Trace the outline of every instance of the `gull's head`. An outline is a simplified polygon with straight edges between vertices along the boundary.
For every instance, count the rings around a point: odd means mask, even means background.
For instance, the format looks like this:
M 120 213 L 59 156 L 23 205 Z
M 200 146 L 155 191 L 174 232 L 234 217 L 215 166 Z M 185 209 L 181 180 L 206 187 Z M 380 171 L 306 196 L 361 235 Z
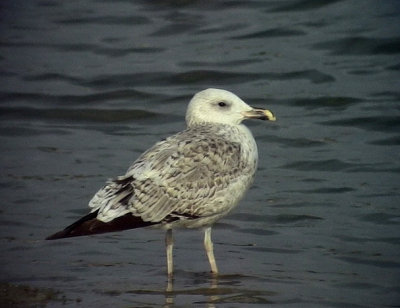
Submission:
M 197 93 L 191 100 L 188 107 L 186 115 L 186 122 L 189 127 L 194 125 L 208 123 L 215 123 L 233 125 L 237 125 L 247 118 L 275 121 L 276 119 L 272 112 L 268 110 L 257 108 L 253 108 L 248 105 L 236 95 L 226 90 L 210 88 Z

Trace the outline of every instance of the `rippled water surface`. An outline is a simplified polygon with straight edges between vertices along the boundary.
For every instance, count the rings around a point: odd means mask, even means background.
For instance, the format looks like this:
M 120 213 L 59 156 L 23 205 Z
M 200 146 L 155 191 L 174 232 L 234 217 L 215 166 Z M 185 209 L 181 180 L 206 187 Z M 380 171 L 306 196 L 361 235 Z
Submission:
M 60 292 L 49 300 L 26 294 L 17 298 L 2 292 L 0 303 L 21 302 L 51 306 L 116 307 L 190 306 L 209 307 L 263 307 L 267 304 L 285 307 L 392 307 L 400 305 L 400 212 L 399 207 L 400 159 L 400 75 L 400 5 L 398 1 L 314 0 L 260 1 L 123 1 L 99 0 L 85 1 L 9 0 L 0 3 L 0 147 L 1 151 L 0 204 L 1 284 Z M 173 285 L 168 285 L 165 276 L 164 233 L 157 230 L 140 230 L 48 242 L 43 239 L 87 212 L 87 202 L 108 177 L 120 176 L 139 154 L 160 139 L 184 128 L 185 106 L 194 93 L 208 87 L 218 87 L 233 91 L 251 105 L 268 107 L 279 118 L 276 123 L 248 122 L 259 144 L 260 160 L 256 181 L 237 209 L 214 227 L 215 254 L 222 274 L 217 280 L 211 277 L 202 245 L 202 234 L 197 231 L 176 232 L 175 264 L 176 274 Z

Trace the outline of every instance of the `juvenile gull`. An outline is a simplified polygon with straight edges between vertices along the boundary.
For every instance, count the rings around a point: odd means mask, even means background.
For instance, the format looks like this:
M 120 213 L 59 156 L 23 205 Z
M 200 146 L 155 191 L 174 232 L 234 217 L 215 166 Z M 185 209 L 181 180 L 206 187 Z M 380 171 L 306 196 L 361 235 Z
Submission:
M 218 271 L 214 256 L 211 238 L 211 226 L 235 207 L 248 189 L 254 177 L 258 160 L 257 146 L 249 129 L 241 123 L 244 119 L 257 119 L 275 121 L 274 115 L 268 110 L 252 108 L 231 92 L 218 89 L 207 89 L 196 94 L 189 103 L 186 115 L 186 129 L 156 144 L 144 153 L 132 164 L 124 175 L 108 181 L 104 187 L 99 190 L 89 202 L 91 212 L 63 230 L 48 237 L 49 240 L 117 231 L 149 226 L 158 227 L 166 230 L 167 271 L 170 278 L 173 273 L 173 261 L 172 252 L 173 244 L 172 229 L 181 227 L 186 228 L 201 228 L 205 229 L 204 244 L 212 272 L 217 275 Z

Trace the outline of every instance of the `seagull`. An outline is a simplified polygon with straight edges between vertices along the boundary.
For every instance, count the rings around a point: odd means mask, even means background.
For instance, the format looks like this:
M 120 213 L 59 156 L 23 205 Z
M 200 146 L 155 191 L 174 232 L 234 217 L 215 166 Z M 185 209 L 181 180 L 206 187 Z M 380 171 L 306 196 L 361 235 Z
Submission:
M 172 230 L 178 228 L 200 228 L 204 230 L 204 245 L 213 275 L 218 275 L 218 268 L 215 260 L 211 235 L 212 225 L 231 211 L 242 198 L 254 179 L 258 161 L 257 145 L 249 129 L 241 122 L 246 119 L 277 120 L 272 112 L 264 109 L 251 107 L 233 93 L 220 89 L 210 88 L 196 93 L 189 103 L 186 114 L 186 129 L 159 142 L 145 152 L 130 166 L 125 174 L 110 180 L 93 196 L 89 203 L 90 213 L 75 222 L 61 231 L 46 238 L 50 240 L 118 231 L 143 227 L 156 227 L 166 230 L 165 242 L 166 248 L 168 277 L 173 277 L 173 237 Z

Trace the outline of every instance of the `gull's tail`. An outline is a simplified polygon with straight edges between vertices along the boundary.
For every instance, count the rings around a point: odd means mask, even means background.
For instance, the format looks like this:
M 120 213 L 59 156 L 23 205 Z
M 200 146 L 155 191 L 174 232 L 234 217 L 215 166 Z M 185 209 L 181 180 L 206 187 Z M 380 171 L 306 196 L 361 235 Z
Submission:
M 56 233 L 46 238 L 46 240 L 52 240 L 70 237 L 83 236 L 111 232 L 119 231 L 149 226 L 156 224 L 153 222 L 147 222 L 143 221 L 140 217 L 136 217 L 129 213 L 122 216 L 116 218 L 109 222 L 103 222 L 97 219 L 98 210 L 83 217 L 63 230 Z

